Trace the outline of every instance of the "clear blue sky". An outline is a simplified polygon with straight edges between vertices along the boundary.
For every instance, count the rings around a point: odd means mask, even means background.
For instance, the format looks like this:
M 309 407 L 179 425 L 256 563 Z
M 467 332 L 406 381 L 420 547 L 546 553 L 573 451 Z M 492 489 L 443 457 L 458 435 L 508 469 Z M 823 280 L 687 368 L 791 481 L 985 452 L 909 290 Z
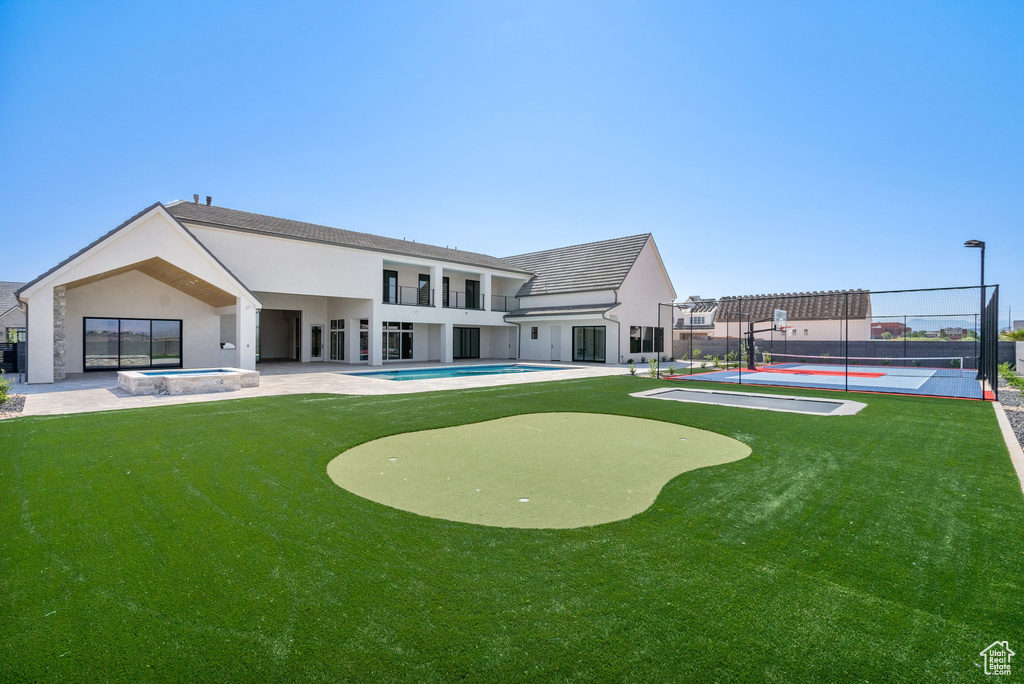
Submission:
M 0 190 L 1 280 L 29 280 L 154 201 L 212 195 L 218 205 L 502 256 L 637 233 L 653 232 L 680 298 L 861 287 L 878 289 L 977 284 L 979 251 L 962 248 L 965 239 L 987 240 L 987 281 L 1002 283 L 1001 309 L 1024 317 L 1024 2 L 454 2 L 276 3 L 14 2 L 0 2 Z

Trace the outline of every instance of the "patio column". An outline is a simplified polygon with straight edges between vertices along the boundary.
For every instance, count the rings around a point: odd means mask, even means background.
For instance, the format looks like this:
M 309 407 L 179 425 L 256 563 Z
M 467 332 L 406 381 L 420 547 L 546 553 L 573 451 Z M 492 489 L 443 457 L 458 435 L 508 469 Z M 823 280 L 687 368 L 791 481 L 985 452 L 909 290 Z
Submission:
M 483 310 L 487 311 L 491 311 L 491 303 L 492 279 L 490 273 L 483 273 L 481 276 L 481 290 L 483 297 Z
M 53 288 L 53 381 L 63 381 L 66 376 L 65 358 L 66 342 L 66 285 L 60 285 Z
M 256 340 L 256 309 L 253 303 L 241 297 L 236 297 L 235 331 L 236 351 L 236 367 L 248 370 L 256 370 L 255 348 Z
M 433 265 L 430 270 L 430 277 L 431 287 L 434 292 L 434 308 L 441 308 L 443 304 L 443 267 L 439 265 Z
M 28 383 L 33 384 L 54 382 L 54 309 L 53 305 L 54 297 L 53 287 L 44 287 L 33 294 L 29 300 L 28 313 L 26 324 L 28 332 Z
M 453 323 L 442 323 L 440 326 L 440 361 L 443 363 L 453 363 Z

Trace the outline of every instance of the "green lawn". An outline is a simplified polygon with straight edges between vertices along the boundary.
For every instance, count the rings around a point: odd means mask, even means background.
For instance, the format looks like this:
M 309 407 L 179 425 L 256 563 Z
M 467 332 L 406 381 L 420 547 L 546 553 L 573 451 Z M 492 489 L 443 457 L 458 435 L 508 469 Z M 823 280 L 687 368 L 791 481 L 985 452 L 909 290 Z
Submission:
M 628 392 L 655 387 L 656 380 L 617 377 L 442 393 L 381 397 L 295 396 L 0 422 L 0 579 L 2 583 L 0 681 L 351 680 L 802 681 L 983 681 L 979 652 L 998 638 L 1024 654 L 1024 499 L 988 403 L 874 395 L 847 395 L 870 405 L 855 417 L 820 417 L 630 398 Z M 672 421 L 740 439 L 754 450 L 746 459 L 680 474 L 665 487 L 650 509 L 625 521 L 572 530 L 502 529 L 421 517 L 359 498 L 331 482 L 327 462 L 349 447 L 386 435 L 545 411 L 597 412 Z

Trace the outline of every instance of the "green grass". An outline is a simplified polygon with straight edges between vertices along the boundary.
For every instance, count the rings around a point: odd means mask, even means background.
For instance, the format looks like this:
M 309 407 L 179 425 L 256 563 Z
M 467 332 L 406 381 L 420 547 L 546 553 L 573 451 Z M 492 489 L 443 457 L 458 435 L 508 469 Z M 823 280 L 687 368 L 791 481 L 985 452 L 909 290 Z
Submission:
M 851 394 L 870 405 L 855 417 L 820 417 L 630 398 L 628 392 L 654 387 L 657 380 L 618 377 L 429 394 L 382 397 L 295 396 L 0 422 L 1 597 L 0 681 L 340 680 L 807 681 L 982 681 L 979 651 L 998 638 L 1020 653 L 1024 623 L 1024 501 L 989 403 Z M 543 411 L 610 413 L 682 423 L 740 439 L 754 450 L 747 459 L 681 474 L 666 486 L 650 509 L 628 520 L 574 530 L 500 529 L 421 517 L 359 498 L 332 483 L 325 465 L 346 448 L 387 435 Z

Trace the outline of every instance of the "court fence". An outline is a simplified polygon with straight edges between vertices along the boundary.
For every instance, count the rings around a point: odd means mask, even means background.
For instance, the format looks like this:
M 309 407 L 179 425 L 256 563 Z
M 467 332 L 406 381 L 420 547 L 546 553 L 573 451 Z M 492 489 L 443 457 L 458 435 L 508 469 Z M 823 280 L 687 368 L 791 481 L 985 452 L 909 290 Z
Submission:
M 703 325 L 694 326 L 684 304 L 672 304 L 674 322 L 672 356 L 676 363 L 686 361 L 676 369 L 675 377 L 707 376 L 702 379 L 736 383 L 902 393 L 952 397 L 998 399 L 997 365 L 1013 357 L 1012 343 L 998 342 L 998 285 L 883 291 L 854 290 L 722 298 L 711 305 L 701 301 Z M 773 322 L 777 311 L 785 311 L 786 323 L 780 328 Z M 659 374 L 664 374 L 673 362 L 662 362 Z

